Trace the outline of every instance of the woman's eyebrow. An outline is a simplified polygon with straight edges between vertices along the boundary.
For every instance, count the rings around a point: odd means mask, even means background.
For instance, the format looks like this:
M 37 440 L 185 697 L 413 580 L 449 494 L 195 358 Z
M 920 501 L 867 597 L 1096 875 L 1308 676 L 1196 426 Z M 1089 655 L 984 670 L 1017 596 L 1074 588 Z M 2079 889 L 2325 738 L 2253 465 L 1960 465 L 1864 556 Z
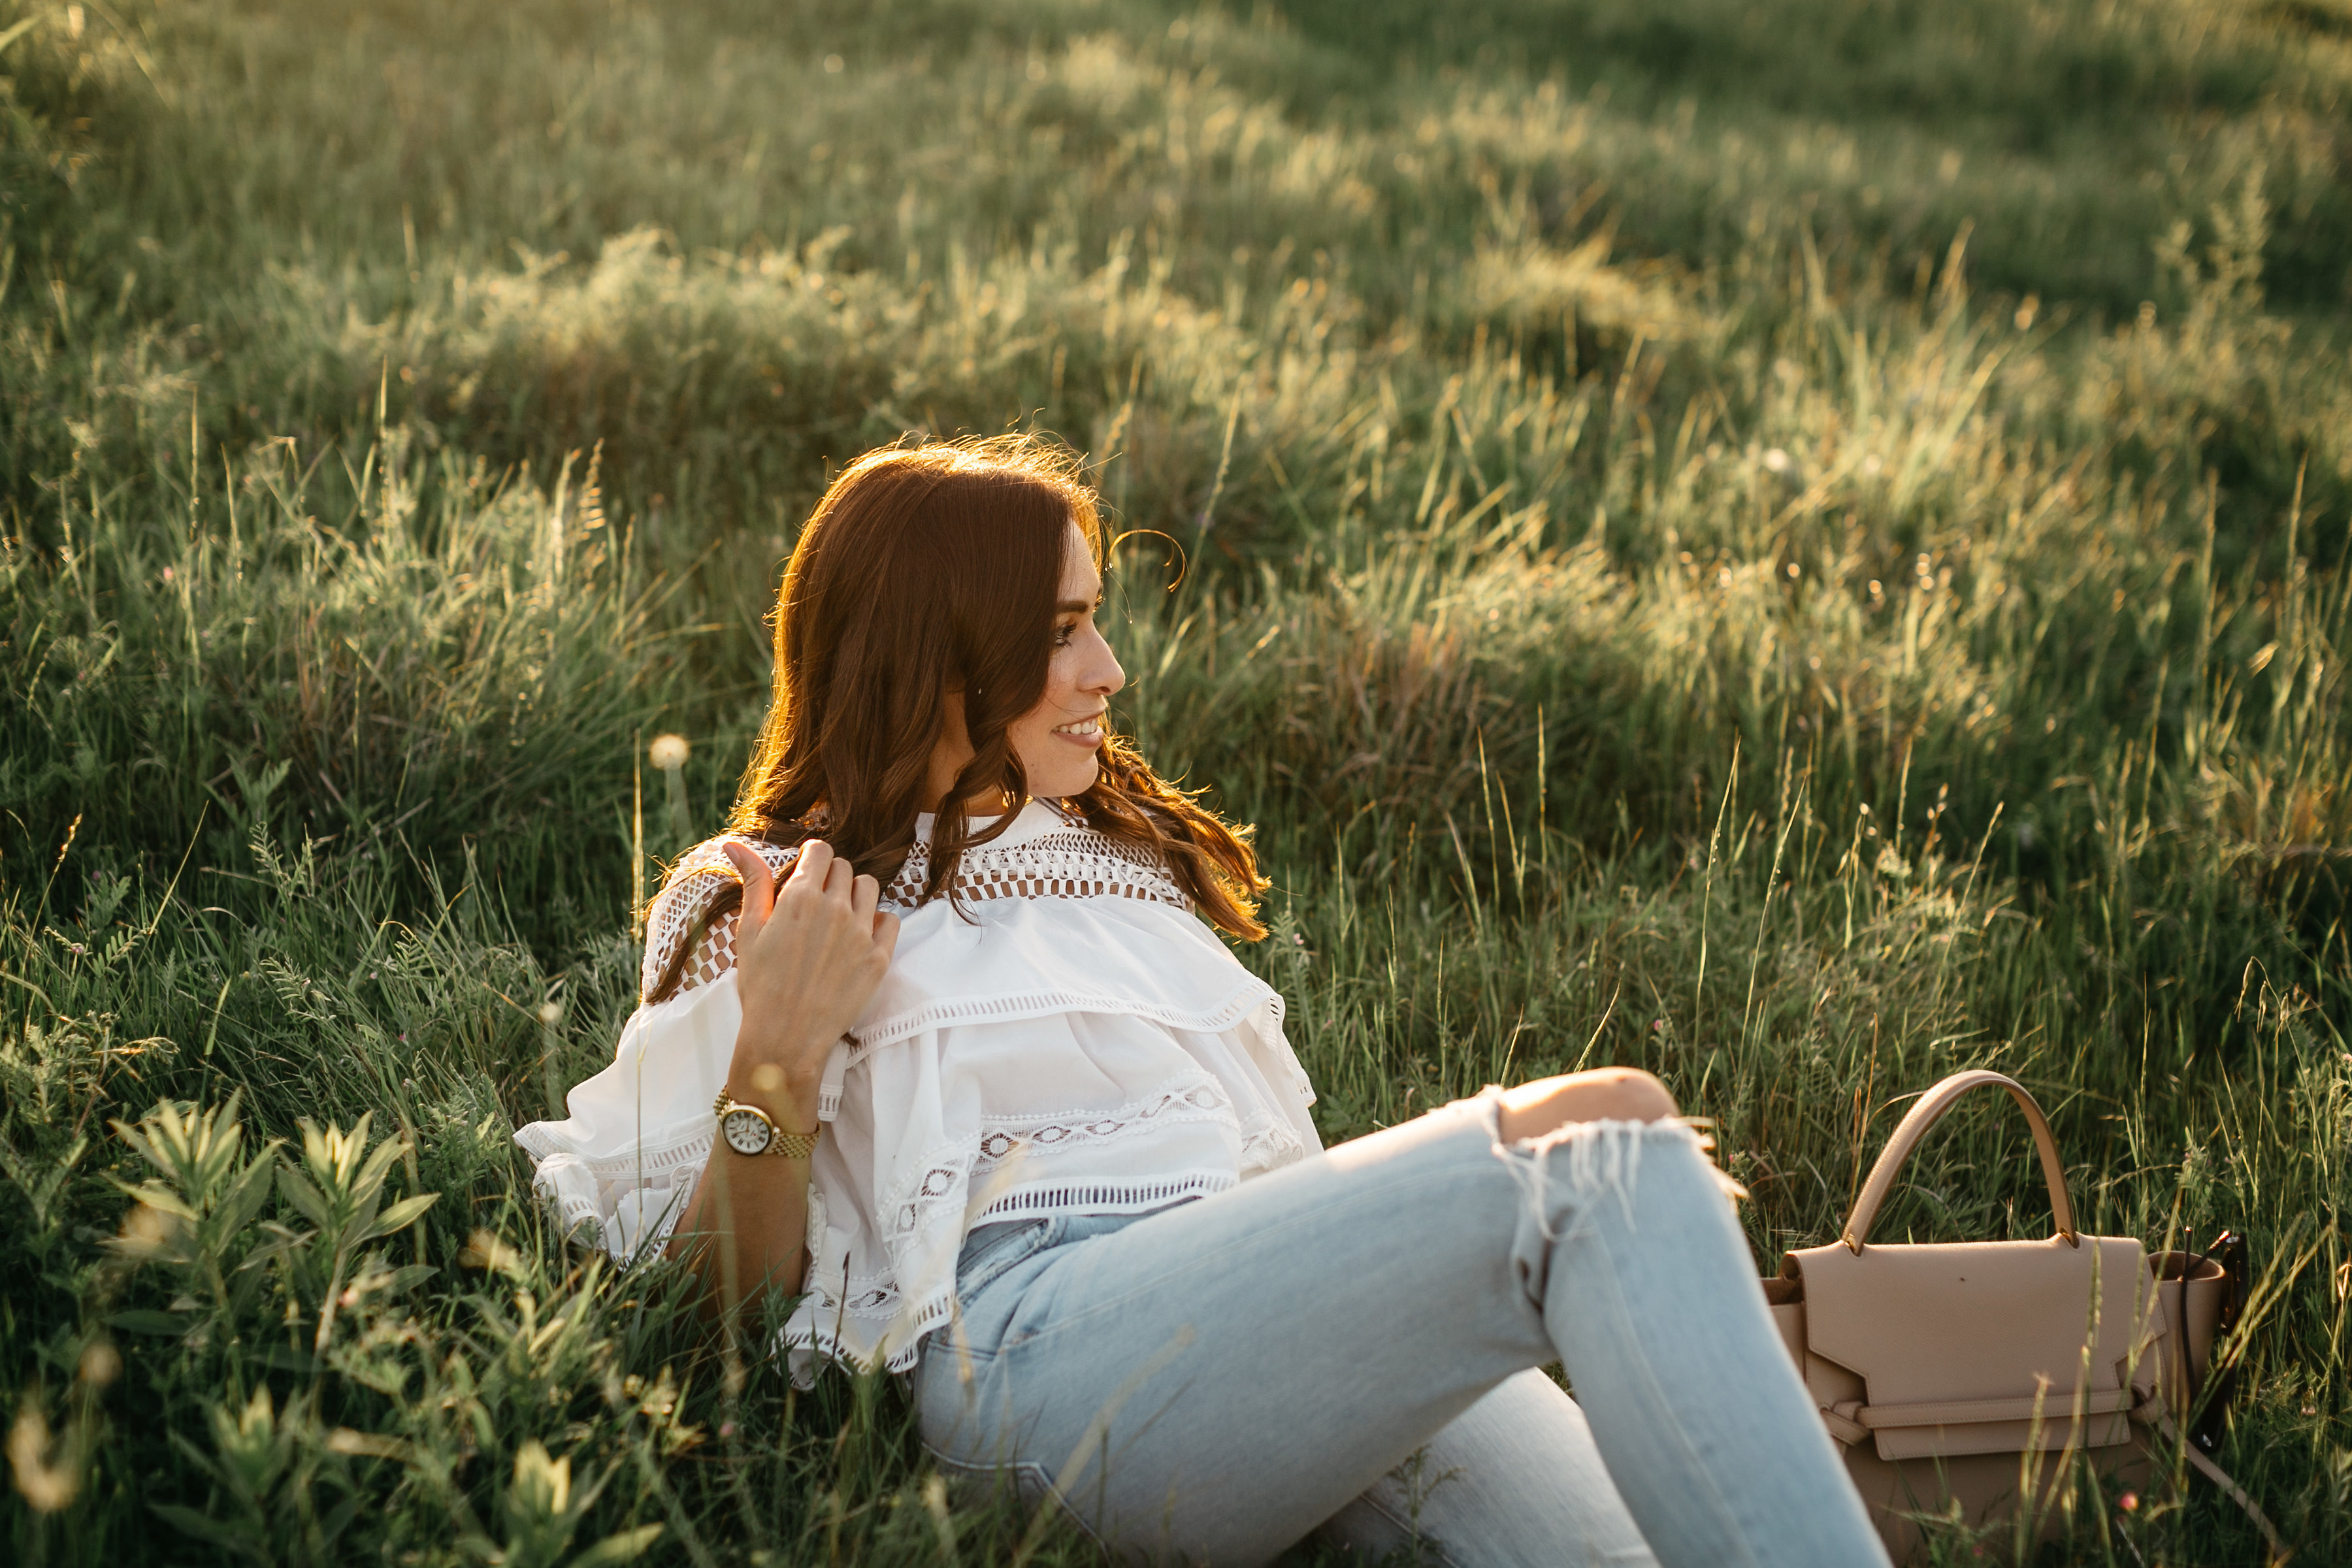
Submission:
M 1102 599 L 1098 595 L 1093 600 L 1063 600 L 1057 607 L 1056 614 L 1083 614 L 1099 607 Z

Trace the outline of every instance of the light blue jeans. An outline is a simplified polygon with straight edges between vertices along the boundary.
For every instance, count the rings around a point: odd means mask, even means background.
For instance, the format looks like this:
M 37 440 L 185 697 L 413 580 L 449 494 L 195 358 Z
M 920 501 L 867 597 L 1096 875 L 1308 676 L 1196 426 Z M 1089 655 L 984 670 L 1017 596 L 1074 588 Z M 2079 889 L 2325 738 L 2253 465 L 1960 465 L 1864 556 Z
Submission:
M 983 1226 L 968 1239 L 959 1270 L 960 1318 L 932 1338 L 917 1376 L 924 1440 L 951 1473 L 1010 1475 L 1027 1495 L 1057 1501 L 1126 1561 L 1260 1563 L 1314 1531 L 1379 1551 L 1413 1533 L 1454 1564 L 1885 1565 L 1885 1555 L 1773 1327 L 1730 1203 L 1696 1134 L 1676 1123 L 1578 1122 L 1534 1142 L 1503 1144 L 1493 1090 L 1207 1198 L 1139 1216 L 1075 1216 Z M 1560 1360 L 1578 1395 L 1572 1402 L 1535 1368 Z

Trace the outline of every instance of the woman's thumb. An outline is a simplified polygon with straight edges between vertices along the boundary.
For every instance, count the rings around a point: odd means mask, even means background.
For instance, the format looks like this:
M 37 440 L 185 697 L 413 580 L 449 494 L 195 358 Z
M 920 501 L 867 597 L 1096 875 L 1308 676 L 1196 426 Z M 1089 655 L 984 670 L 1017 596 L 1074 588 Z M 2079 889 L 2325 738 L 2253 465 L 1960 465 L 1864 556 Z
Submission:
M 774 879 L 763 857 L 747 845 L 730 840 L 721 848 L 740 875 L 743 889 L 739 928 L 747 938 L 763 925 L 773 906 L 775 896 Z

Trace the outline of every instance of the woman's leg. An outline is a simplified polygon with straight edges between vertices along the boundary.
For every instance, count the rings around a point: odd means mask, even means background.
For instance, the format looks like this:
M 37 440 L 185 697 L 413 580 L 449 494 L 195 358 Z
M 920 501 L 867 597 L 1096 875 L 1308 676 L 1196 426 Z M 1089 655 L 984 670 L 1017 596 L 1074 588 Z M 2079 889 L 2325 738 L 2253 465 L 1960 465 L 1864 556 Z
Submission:
M 929 1353 L 921 1399 L 926 1436 L 943 1456 L 971 1466 L 1011 1464 L 1133 1557 L 1262 1562 L 1339 1510 L 1514 1372 L 1563 1358 L 1611 1477 L 1659 1562 L 1667 1565 L 1884 1563 L 1884 1554 L 1770 1322 L 1747 1249 L 1717 1177 L 1689 1130 L 1672 1123 L 1574 1122 L 1529 1143 L 1498 1142 L 1500 1104 L 1490 1095 L 1345 1145 L 1228 1192 L 1024 1260 L 967 1306 L 963 1353 Z
M 1506 1379 L 1320 1528 L 1318 1537 L 1374 1561 L 1412 1542 L 1445 1568 L 1654 1568 L 1654 1559 L 1610 1479 L 1580 1409 L 1543 1372 L 1529 1370 Z

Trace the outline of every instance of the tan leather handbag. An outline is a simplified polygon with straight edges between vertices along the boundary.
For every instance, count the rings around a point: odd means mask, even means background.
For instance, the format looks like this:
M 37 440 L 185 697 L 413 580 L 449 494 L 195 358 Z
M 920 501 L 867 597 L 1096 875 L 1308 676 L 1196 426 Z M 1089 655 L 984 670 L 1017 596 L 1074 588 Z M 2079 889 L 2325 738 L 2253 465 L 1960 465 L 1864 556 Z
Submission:
M 2210 1257 L 2176 1251 L 2147 1256 L 2137 1239 L 2078 1235 L 2061 1158 L 2042 1110 L 2023 1086 L 1993 1071 L 1954 1073 L 1927 1091 L 1898 1125 L 1871 1172 L 1839 1241 L 1786 1254 L 1780 1277 L 1763 1281 L 1780 1331 L 1895 1562 L 1904 1562 L 1922 1542 L 1918 1517 L 1958 1517 L 1966 1525 L 2016 1524 L 2020 1503 L 2028 1503 L 2027 1539 L 2057 1533 L 2077 1455 L 2125 1489 L 2147 1489 L 2179 1451 L 2243 1506 L 2282 1557 L 2277 1533 L 2243 1491 L 2177 1433 L 2206 1373 L 2227 1275 Z M 2045 1240 L 1924 1245 L 1870 1244 L 1870 1228 L 1911 1152 L 1933 1124 L 1966 1091 L 1989 1085 L 2006 1089 L 2025 1115 L 2040 1154 L 2058 1234 Z

